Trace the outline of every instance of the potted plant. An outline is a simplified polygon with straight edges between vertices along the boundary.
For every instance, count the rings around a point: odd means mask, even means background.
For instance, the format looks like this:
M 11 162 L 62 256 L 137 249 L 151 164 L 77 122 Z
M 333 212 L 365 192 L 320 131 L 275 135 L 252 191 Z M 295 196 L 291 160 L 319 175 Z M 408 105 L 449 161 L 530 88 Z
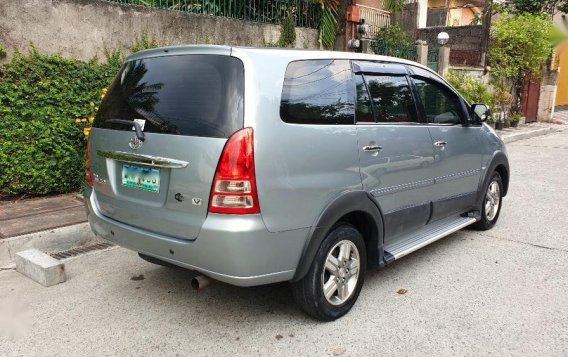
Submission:
M 502 112 L 501 114 L 497 119 L 495 122 L 495 129 L 498 130 L 502 130 L 504 129 L 504 125 L 503 114 Z
M 518 127 L 520 121 L 522 117 L 520 113 L 513 113 L 510 120 L 511 126 L 512 127 Z
M 513 102 L 513 97 L 504 84 L 498 84 L 495 91 L 493 100 L 495 105 L 501 109 L 501 113 L 495 122 L 495 129 L 501 130 L 505 127 L 505 123 L 509 124 L 509 120 L 506 119 L 506 114 L 510 108 Z

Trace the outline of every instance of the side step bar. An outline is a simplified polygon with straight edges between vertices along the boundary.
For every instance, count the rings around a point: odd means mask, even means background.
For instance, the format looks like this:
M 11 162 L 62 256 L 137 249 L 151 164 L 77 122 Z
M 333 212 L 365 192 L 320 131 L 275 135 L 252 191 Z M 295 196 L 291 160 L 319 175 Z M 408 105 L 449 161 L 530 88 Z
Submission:
M 426 226 L 421 230 L 410 236 L 404 241 L 397 242 L 393 245 L 385 246 L 385 257 L 388 263 L 401 258 L 421 248 L 434 242 L 476 222 L 477 218 L 456 216 L 435 222 L 433 222 Z

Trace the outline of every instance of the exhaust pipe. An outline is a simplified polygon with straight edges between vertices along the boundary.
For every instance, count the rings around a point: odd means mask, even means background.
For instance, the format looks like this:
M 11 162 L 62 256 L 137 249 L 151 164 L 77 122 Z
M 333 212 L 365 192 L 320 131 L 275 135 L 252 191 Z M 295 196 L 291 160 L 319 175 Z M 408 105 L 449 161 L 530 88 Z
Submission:
M 198 275 L 191 280 L 191 285 L 194 290 L 201 290 L 205 288 L 209 285 L 211 281 L 208 277 L 200 275 Z

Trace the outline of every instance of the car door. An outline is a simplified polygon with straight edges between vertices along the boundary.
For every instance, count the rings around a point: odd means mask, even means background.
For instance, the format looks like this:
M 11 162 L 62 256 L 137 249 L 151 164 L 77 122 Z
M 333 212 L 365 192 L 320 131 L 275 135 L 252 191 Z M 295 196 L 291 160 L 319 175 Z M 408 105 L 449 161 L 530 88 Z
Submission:
M 414 231 L 427 223 L 430 215 L 431 189 L 433 185 L 433 176 L 432 165 L 435 159 L 428 127 L 420 121 L 405 67 L 397 64 L 382 64 L 358 61 L 353 63 L 357 101 L 356 114 L 360 161 L 360 170 L 364 189 L 374 197 L 383 211 L 385 230 L 385 244 L 391 244 L 403 238 L 408 233 Z
M 433 164 L 435 186 L 433 190 L 432 221 L 452 215 L 466 212 L 474 208 L 481 174 L 482 157 L 481 153 L 480 126 L 470 125 L 469 115 L 464 100 L 441 79 L 432 73 L 416 67 L 412 67 L 412 80 L 421 114 L 426 122 L 431 138 L 436 160 Z

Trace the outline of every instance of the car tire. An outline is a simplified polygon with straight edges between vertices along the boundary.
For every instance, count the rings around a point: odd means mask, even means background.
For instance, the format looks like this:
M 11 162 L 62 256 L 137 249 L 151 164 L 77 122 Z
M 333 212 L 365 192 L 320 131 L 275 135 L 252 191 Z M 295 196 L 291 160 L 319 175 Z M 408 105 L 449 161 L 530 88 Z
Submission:
M 479 221 L 472 225 L 472 228 L 480 230 L 488 230 L 494 227 L 499 217 L 502 205 L 503 191 L 503 186 L 501 177 L 498 172 L 494 172 L 486 188 L 481 209 L 481 217 Z
M 333 321 L 345 315 L 355 303 L 363 285 L 366 268 L 366 249 L 364 239 L 358 230 L 350 224 L 340 223 L 332 228 L 320 245 L 310 269 L 304 278 L 292 284 L 292 288 L 294 299 L 305 312 L 316 319 L 324 321 Z M 324 292 L 327 288 L 327 297 Z
M 139 257 L 148 262 L 153 264 L 162 266 L 166 267 L 175 268 L 179 268 L 176 265 L 166 262 L 154 257 L 146 255 L 147 254 L 138 253 Z

